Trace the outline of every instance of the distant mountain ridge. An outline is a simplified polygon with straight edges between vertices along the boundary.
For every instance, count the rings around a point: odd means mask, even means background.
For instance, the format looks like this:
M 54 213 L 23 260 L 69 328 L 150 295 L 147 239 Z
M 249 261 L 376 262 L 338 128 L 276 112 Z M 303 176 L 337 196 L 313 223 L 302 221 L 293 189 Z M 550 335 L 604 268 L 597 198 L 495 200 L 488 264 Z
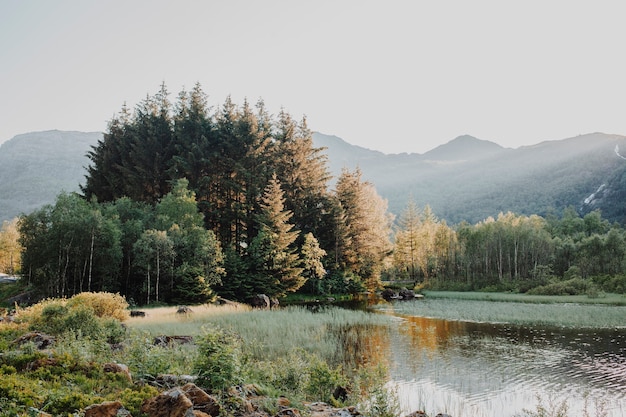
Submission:
M 615 146 L 626 149 L 626 136 L 593 133 L 567 139 L 548 141 L 515 149 L 504 148 L 494 143 L 464 135 L 423 154 L 370 154 L 368 158 L 356 157 L 351 159 L 344 158 L 341 168 L 360 169 L 365 179 L 373 183 L 381 195 L 388 200 L 390 211 L 397 215 L 403 211 L 410 197 L 421 207 L 429 204 L 436 215 L 450 223 L 465 221 L 473 223 L 509 210 L 521 214 L 545 214 L 552 211 L 561 212 L 565 207 L 574 206 L 582 215 L 597 208 L 612 221 L 626 222 L 626 161 L 616 155 Z M 331 140 L 320 133 L 314 133 L 314 144 L 328 147 L 327 154 L 332 161 L 335 151 Z M 339 175 L 335 162 L 333 175 Z M 600 193 L 596 191 L 605 184 Z
M 337 178 L 343 168 L 362 170 L 363 178 L 375 184 L 380 195 L 389 200 L 389 210 L 397 215 L 403 211 L 410 197 L 421 207 L 429 204 L 437 216 L 453 224 L 463 221 L 474 223 L 502 212 L 511 211 L 522 214 L 544 214 L 552 210 L 559 212 L 567 206 L 575 206 L 581 214 L 600 208 L 605 218 L 626 224 L 626 161 L 617 155 L 615 148 L 626 150 L 626 136 L 596 133 L 512 149 L 467 135 L 456 138 L 423 154 L 386 154 L 350 144 L 339 137 L 315 132 L 313 136 L 315 146 L 326 148 L 330 171 Z M 100 132 L 45 131 L 19 135 L 0 145 L 0 221 L 10 219 L 22 213 L 29 213 L 45 204 L 53 204 L 60 191 L 79 191 L 79 184 L 83 183 L 89 161 L 86 155 L 102 136 Z

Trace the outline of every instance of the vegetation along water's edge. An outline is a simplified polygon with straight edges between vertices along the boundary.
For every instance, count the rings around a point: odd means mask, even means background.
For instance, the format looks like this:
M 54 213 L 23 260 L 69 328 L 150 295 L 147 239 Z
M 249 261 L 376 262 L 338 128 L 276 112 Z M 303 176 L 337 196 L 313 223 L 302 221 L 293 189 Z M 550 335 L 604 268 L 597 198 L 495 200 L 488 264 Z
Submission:
M 531 296 L 520 294 L 465 292 L 425 291 L 425 300 L 413 301 L 401 301 L 375 305 L 375 309 L 401 315 L 426 317 L 457 321 L 489 322 L 494 323 L 507 323 L 519 325 L 531 325 L 554 326 L 577 328 L 626 328 L 626 300 L 622 295 L 610 294 L 602 301 L 584 296 Z

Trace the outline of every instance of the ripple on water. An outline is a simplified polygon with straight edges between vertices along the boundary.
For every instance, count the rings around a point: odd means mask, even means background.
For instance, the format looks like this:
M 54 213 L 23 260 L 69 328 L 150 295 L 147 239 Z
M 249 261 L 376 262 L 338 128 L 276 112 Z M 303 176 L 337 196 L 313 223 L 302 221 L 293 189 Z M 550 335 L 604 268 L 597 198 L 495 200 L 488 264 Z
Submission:
M 390 343 L 393 359 L 396 365 L 392 370 L 392 376 L 402 396 L 401 401 L 408 412 L 419 409 L 420 401 L 430 413 L 447 412 L 455 417 L 484 415 L 504 417 L 518 414 L 524 409 L 534 409 L 538 398 L 551 398 L 555 401 L 567 401 L 571 410 L 583 410 L 586 401 L 590 404 L 605 403 L 607 417 L 626 417 L 626 330 L 596 331 L 573 331 L 565 329 L 470 323 L 461 324 L 434 319 L 412 320 L 408 317 L 398 328 Z

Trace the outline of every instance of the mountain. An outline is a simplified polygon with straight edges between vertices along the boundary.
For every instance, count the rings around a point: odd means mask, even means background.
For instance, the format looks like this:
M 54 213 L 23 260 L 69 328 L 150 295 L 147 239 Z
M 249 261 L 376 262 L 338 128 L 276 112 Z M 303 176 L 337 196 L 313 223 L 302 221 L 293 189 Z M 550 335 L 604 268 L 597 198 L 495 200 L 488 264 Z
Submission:
M 475 160 L 485 158 L 502 151 L 504 148 L 497 144 L 489 141 L 483 140 L 467 135 L 463 135 L 456 138 L 449 142 L 423 154 L 423 159 L 435 161 L 458 161 Z
M 389 210 L 397 215 L 403 211 L 410 197 L 421 207 L 429 204 L 436 215 L 451 224 L 467 221 L 474 223 L 507 210 L 522 214 L 546 214 L 554 209 L 558 214 L 564 207 L 573 206 L 582 214 L 599 208 L 605 218 L 626 224 L 626 160 L 618 150 L 626 150 L 626 136 L 596 133 L 512 149 L 466 135 L 454 139 L 423 154 L 387 154 L 352 145 L 336 136 L 313 133 L 315 147 L 324 147 L 329 160 L 329 169 L 336 179 L 344 168 L 360 168 L 364 179 L 373 183 L 381 196 L 389 200 Z M 79 184 L 83 183 L 89 161 L 86 155 L 102 136 L 99 132 L 85 133 L 79 132 L 47 131 L 19 135 L 0 145 L 0 221 L 11 219 L 21 213 L 29 213 L 45 204 L 52 204 L 61 191 L 79 191 Z
M 29 213 L 48 203 L 54 203 L 57 195 L 62 191 L 70 192 L 79 190 L 79 185 L 84 179 L 88 162 L 86 154 L 102 137 L 102 133 L 96 132 L 91 133 L 60 131 L 55 130 L 18 135 L 0 145 L 0 222 L 11 219 L 22 213 Z
M 626 222 L 626 161 L 616 154 L 615 147 L 626 149 L 626 136 L 593 133 L 572 138 L 545 142 L 516 149 L 503 148 L 492 142 L 484 141 L 468 136 L 462 136 L 423 154 L 372 155 L 368 158 L 343 159 L 343 167 L 353 169 L 358 166 L 364 178 L 375 185 L 380 195 L 388 200 L 390 212 L 399 215 L 410 197 L 421 207 L 429 204 L 437 216 L 451 223 L 466 221 L 474 223 L 510 210 L 522 214 L 546 214 L 553 210 L 559 213 L 564 207 L 573 206 L 582 214 L 599 208 L 605 217 L 613 221 Z M 333 143 L 324 138 L 327 154 L 332 161 L 335 151 Z M 316 133 L 313 140 L 316 145 L 320 144 L 319 138 L 326 135 Z M 339 175 L 340 171 L 332 169 L 333 176 Z M 343 155 L 351 155 L 343 149 Z

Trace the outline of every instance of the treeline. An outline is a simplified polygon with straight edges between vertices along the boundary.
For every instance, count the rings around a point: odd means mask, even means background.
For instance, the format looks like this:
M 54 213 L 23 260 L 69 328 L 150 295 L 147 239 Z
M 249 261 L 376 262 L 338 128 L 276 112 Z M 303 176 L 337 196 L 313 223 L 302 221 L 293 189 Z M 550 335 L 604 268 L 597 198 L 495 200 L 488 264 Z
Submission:
M 396 235 L 393 268 L 387 270 L 388 278 L 410 280 L 433 288 L 463 290 L 510 290 L 540 294 L 555 294 L 596 293 L 601 290 L 620 293 L 626 293 L 626 231 L 618 224 L 610 224 L 597 210 L 582 217 L 572 208 L 568 208 L 559 216 L 552 214 L 545 217 L 519 215 L 509 212 L 473 225 L 462 223 L 452 228 L 443 221 L 438 220 L 427 206 L 422 212 L 410 202 L 399 219 Z
M 276 298 L 298 290 L 315 294 L 352 293 L 379 288 L 382 279 L 408 281 L 433 288 L 475 290 L 485 289 L 560 293 L 583 292 L 593 288 L 614 292 L 626 292 L 626 235 L 622 226 L 609 224 L 597 211 L 580 217 L 574 209 L 544 217 L 506 213 L 472 225 L 463 222 L 453 227 L 438 219 L 428 206 L 421 210 L 411 201 L 395 223 L 373 185 L 362 180 L 360 170 L 344 170 L 330 190 L 327 162 L 321 148 L 315 148 L 305 119 L 296 122 L 284 109 L 276 116 L 268 114 L 261 100 L 254 107 L 245 102 L 239 107 L 229 99 L 213 110 L 200 86 L 196 85 L 191 92 L 181 91 L 175 103 L 170 103 L 165 85 L 131 111 L 125 107 L 110 122 L 102 140 L 89 152 L 90 165 L 81 194 L 61 194 L 55 203 L 20 217 L 17 227 L 21 249 L 21 275 L 45 296 L 69 296 L 85 291 L 118 292 L 139 304 L 155 302 L 186 303 L 207 301 L 216 295 L 243 301 L 260 292 Z M 17 245 L 3 244 L 14 251 L 0 259 L 13 266 Z
M 203 301 L 216 294 L 242 301 L 259 292 L 276 298 L 302 288 L 312 292 L 354 292 L 376 287 L 390 250 L 391 222 L 386 205 L 370 183 L 362 181 L 359 170 L 342 172 L 333 191 L 328 188 L 330 177 L 322 149 L 313 147 L 312 136 L 305 119 L 297 122 L 285 110 L 272 117 L 262 104 L 237 106 L 229 99 L 214 111 L 208 106 L 206 95 L 198 84 L 189 92 L 183 90 L 172 104 L 164 84 L 157 94 L 149 96 L 132 111 L 125 107 L 111 120 L 102 140 L 88 154 L 91 162 L 81 196 L 62 194 L 56 203 L 19 218 L 20 242 L 23 246 L 22 275 L 46 296 L 69 296 L 85 290 L 119 292 L 138 303 Z

